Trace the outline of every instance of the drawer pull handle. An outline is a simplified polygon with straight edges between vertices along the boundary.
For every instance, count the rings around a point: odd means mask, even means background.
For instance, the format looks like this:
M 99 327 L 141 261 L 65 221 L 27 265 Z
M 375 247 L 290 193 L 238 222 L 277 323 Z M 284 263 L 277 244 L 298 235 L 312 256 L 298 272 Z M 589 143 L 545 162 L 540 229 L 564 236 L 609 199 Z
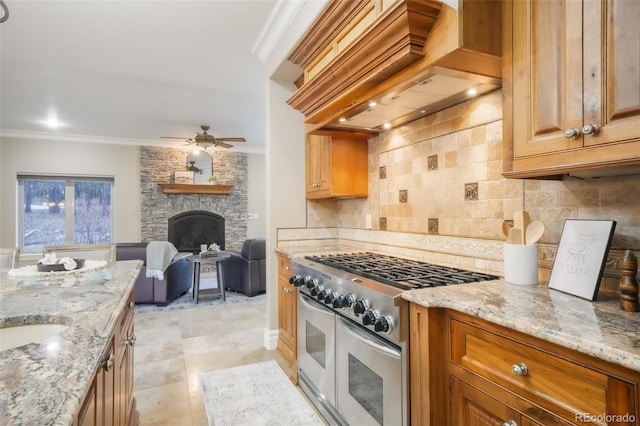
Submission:
M 514 420 L 511 420 L 503 422 L 502 426 L 518 426 L 518 425 Z
M 598 133 L 599 129 L 599 128 L 597 125 L 593 124 L 587 124 L 589 125 L 585 125 L 582 129 L 582 132 L 586 135 L 594 135 Z
M 512 371 L 514 375 L 519 376 L 527 376 L 528 374 L 528 370 L 527 366 L 523 363 L 517 363 L 519 364 L 514 364 L 512 367 Z
M 564 134 L 565 138 L 570 139 L 575 139 L 579 137 L 581 133 L 579 129 L 573 128 L 569 128 L 564 131 Z
M 110 371 L 113 366 L 115 362 L 115 358 L 113 354 L 114 353 L 111 353 L 108 358 L 105 362 L 103 367 L 106 372 Z

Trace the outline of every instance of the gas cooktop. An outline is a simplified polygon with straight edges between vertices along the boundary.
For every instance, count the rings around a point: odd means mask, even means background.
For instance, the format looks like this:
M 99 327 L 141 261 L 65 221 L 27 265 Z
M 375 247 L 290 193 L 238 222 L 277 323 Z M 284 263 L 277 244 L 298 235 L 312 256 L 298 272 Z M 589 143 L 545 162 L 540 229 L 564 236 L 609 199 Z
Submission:
M 497 276 L 450 267 L 446 267 L 423 262 L 369 252 L 347 253 L 309 256 L 304 257 L 309 260 L 400 288 L 405 290 L 491 280 L 498 279 Z

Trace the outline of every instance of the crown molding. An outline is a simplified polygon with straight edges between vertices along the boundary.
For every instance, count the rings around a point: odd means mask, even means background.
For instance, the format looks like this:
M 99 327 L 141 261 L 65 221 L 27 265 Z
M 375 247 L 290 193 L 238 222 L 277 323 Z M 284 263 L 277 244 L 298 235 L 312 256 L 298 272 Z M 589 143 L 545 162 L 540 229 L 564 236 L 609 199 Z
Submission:
M 63 133 L 43 132 L 8 129 L 0 129 L 0 139 L 9 138 L 30 139 L 34 140 L 81 143 L 110 144 L 115 145 L 142 146 L 150 146 L 168 148 L 185 148 L 184 142 L 177 140 L 156 140 L 117 138 L 88 135 L 67 134 Z M 265 154 L 265 149 L 249 148 L 238 146 L 234 146 L 232 152 L 240 152 L 252 154 Z M 215 147 L 210 150 L 215 150 L 225 152 L 231 152 L 224 148 Z
M 251 52 L 257 56 L 265 64 L 275 48 L 284 36 L 287 30 L 303 6 L 304 1 L 279 0 L 273 9 L 271 14 L 256 41 Z

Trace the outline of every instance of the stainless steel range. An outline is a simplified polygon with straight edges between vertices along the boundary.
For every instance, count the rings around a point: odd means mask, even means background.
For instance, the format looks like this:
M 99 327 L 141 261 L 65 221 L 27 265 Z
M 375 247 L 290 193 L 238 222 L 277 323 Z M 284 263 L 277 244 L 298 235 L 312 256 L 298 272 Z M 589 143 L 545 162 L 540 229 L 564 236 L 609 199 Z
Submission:
M 342 425 L 405 425 L 409 424 L 407 404 L 408 398 L 407 352 L 406 341 L 401 336 L 400 330 L 408 326 L 408 318 L 402 318 L 397 299 L 404 290 L 498 279 L 496 276 L 385 255 L 364 252 L 311 256 L 293 260 L 294 274 L 290 279 L 290 284 L 298 288 L 298 358 L 300 386 L 330 423 Z

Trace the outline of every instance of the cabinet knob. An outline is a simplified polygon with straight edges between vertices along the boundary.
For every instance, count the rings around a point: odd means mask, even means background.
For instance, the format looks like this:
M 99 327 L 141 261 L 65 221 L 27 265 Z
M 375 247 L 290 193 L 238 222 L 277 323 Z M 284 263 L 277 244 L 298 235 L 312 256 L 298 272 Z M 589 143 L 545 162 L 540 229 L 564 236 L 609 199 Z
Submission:
M 134 335 L 125 340 L 125 344 L 131 346 L 131 347 L 134 346 L 137 339 L 138 338 Z
M 135 304 L 134 302 L 129 302 L 129 309 L 130 309 L 134 308 Z
M 593 124 L 586 124 L 582 129 L 582 133 L 586 135 L 594 135 L 598 133 L 599 129 L 599 128 L 597 125 Z
M 517 422 L 513 420 L 511 420 L 503 422 L 502 426 L 518 426 Z
M 291 288 L 287 287 L 283 287 L 285 288 L 283 289 L 285 293 L 290 293 L 292 291 Z
M 580 131 L 579 129 L 573 128 L 569 128 L 571 129 L 566 129 L 564 132 L 564 136 L 569 139 L 575 139 L 579 137 L 581 132 Z
M 113 366 L 115 361 L 115 358 L 113 353 L 111 353 L 108 358 L 105 362 L 104 365 L 104 369 L 105 371 L 109 371 Z
M 512 371 L 514 375 L 519 376 L 524 376 L 528 375 L 528 367 L 523 363 L 517 363 L 519 364 L 514 364 L 512 367 Z

